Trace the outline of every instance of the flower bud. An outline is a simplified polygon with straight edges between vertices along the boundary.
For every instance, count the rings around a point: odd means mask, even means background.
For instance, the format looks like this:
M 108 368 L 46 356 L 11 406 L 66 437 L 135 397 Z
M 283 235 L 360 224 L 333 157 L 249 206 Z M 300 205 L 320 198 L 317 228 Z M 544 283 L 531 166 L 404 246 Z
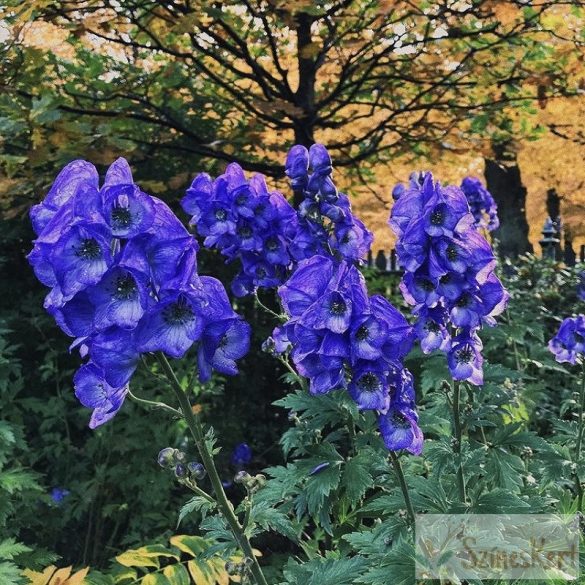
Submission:
M 172 447 L 168 447 L 163 449 L 159 452 L 157 460 L 159 465 L 164 468 L 168 468 L 173 464 L 174 460 L 174 455 L 175 449 L 171 448 Z
M 252 479 L 249 473 L 245 471 L 242 470 L 237 473 L 234 478 L 234 482 L 236 483 L 243 484 L 248 484 L 251 479 Z
M 200 480 L 204 478 L 206 474 L 206 470 L 202 464 L 198 462 L 189 462 L 187 465 L 187 469 L 191 477 L 196 480 Z
M 175 466 L 174 471 L 177 478 L 182 478 L 186 476 L 187 475 L 187 471 L 186 466 L 181 463 L 179 463 Z

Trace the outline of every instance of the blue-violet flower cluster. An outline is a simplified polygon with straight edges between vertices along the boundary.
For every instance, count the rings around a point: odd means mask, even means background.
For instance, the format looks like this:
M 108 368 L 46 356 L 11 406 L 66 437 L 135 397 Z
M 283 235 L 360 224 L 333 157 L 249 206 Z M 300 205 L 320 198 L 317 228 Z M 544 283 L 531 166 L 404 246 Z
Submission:
M 309 151 L 304 146 L 294 146 L 287 155 L 286 173 L 294 190 L 302 193 L 304 198 L 297 212 L 278 191 L 268 192 L 264 176 L 257 174 L 246 180 L 242 167 L 234 163 L 228 165 L 224 174 L 213 180 L 208 174 L 202 173 L 195 178 L 182 201 L 183 209 L 192 216 L 191 221 L 200 236 L 204 237 L 204 246 L 217 249 L 230 261 L 239 258 L 241 269 L 231 286 L 235 295 L 242 296 L 253 293 L 258 287 L 275 288 L 284 282 L 299 261 L 317 255 L 336 255 L 351 261 L 357 261 L 365 257 L 373 239 L 372 235 L 352 213 L 348 197 L 338 192 L 332 180 L 332 162 L 327 150 L 321 145 L 313 145 Z
M 258 174 L 247 180 L 241 167 L 235 163 L 230 163 L 226 169 L 225 173 L 214 180 L 207 173 L 201 173 L 195 178 L 182 201 L 182 208 L 193 217 L 190 222 L 204 239 L 205 247 L 218 249 L 229 261 L 239 258 L 242 268 L 232 284 L 232 291 L 238 296 L 244 296 L 253 292 L 258 287 L 274 288 L 283 282 L 292 261 L 289 247 L 297 227 L 297 217 L 295 211 L 280 193 L 268 191 L 264 177 Z
M 460 187 L 466 197 L 477 228 L 491 231 L 496 230 L 499 226 L 498 210 L 497 205 L 492 195 L 478 178 L 472 177 L 467 177 L 463 179 Z
M 289 351 L 298 372 L 309 380 L 311 393 L 320 394 L 343 388 L 347 390 L 360 409 L 378 411 L 380 429 L 386 445 L 391 450 L 405 449 L 416 454 L 421 453 L 423 436 L 418 426 L 412 377 L 402 364 L 402 360 L 411 348 L 413 337 L 412 329 L 400 312 L 379 294 L 369 297 L 363 276 L 353 264 L 327 256 L 317 255 L 300 262 L 297 269 L 285 284 L 279 288 L 279 296 L 289 319 L 285 324 L 274 331 L 271 342 L 278 353 Z
M 564 362 L 575 364 L 578 357 L 585 355 L 585 315 L 579 315 L 576 317 L 571 317 L 564 319 L 557 333 L 548 343 L 548 348 L 555 356 L 556 361 L 561 363 Z
M 394 189 L 395 202 L 388 222 L 398 237 L 396 252 L 405 271 L 400 287 L 405 300 L 413 306 L 417 319 L 415 330 L 423 352 L 429 353 L 437 349 L 447 352 L 449 367 L 454 380 L 466 380 L 477 385 L 483 384 L 482 345 L 477 333 L 482 324 L 495 325 L 494 318 L 504 310 L 509 296 L 494 271 L 496 261 L 490 245 L 475 227 L 475 221 L 463 192 L 455 186 L 444 187 L 434 182 L 431 172 L 412 176 L 409 188 Z
M 243 356 L 249 348 L 249 327 L 233 310 L 222 284 L 214 278 L 198 275 L 196 257 L 198 244 L 163 201 L 142 192 L 134 183 L 128 163 L 123 159 L 119 159 L 109 167 L 102 187 L 95 166 L 83 160 L 73 161 L 61 171 L 43 202 L 31 209 L 31 218 L 37 238 L 28 257 L 38 279 L 51 289 L 44 304 L 63 331 L 75 339 L 72 346 L 89 359 L 74 375 L 75 394 L 83 405 L 94 410 L 89 425 L 93 428 L 109 420 L 118 412 L 128 392 L 128 384 L 142 353 L 161 351 L 173 358 L 180 358 L 197 341 L 200 380 L 208 380 L 213 369 L 229 375 L 237 372 L 235 360 Z

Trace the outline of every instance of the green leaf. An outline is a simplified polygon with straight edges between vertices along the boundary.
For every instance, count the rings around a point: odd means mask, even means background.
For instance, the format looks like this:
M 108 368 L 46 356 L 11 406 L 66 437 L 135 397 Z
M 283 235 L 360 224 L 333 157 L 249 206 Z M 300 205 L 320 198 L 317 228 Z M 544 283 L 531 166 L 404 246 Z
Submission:
M 197 557 L 207 550 L 210 546 L 210 542 L 203 538 L 198 536 L 184 535 L 171 536 L 170 543 L 182 552 L 187 554 L 193 557 Z
M 297 531 L 289 517 L 281 511 L 271 506 L 266 502 L 262 502 L 253 506 L 250 515 L 250 522 L 257 524 L 266 530 L 273 530 L 281 534 L 294 542 L 298 541 Z
M 17 556 L 23 553 L 28 552 L 32 550 L 31 548 L 21 543 L 16 542 L 14 538 L 10 538 L 0 542 L 0 559 L 9 561 L 14 559 Z
M 308 510 L 310 514 L 314 515 L 318 514 L 323 506 L 325 498 L 339 485 L 340 477 L 340 469 L 339 465 L 330 465 L 330 466 L 309 477 L 305 490 L 306 494 Z
M 496 513 L 520 513 L 524 512 L 531 507 L 529 503 L 518 496 L 503 488 L 498 488 L 482 495 L 474 503 L 470 509 L 474 512 L 487 514 Z
M 209 501 L 202 496 L 196 495 L 183 505 L 180 511 L 177 523 L 177 529 L 186 516 L 196 511 L 200 512 L 203 518 L 215 507 L 215 504 Z
M 152 573 L 145 575 L 141 581 L 141 585 L 169 585 L 169 581 L 162 574 L 158 573 Z
M 27 580 L 23 577 L 19 568 L 15 564 L 8 562 L 0 562 L 0 585 L 18 585 L 26 583 Z
M 150 545 L 141 548 L 127 551 L 116 557 L 117 562 L 127 567 L 147 567 L 160 568 L 160 558 L 173 558 L 179 561 L 179 556 L 161 545 Z
M 369 469 L 368 462 L 369 456 L 367 452 L 362 452 L 348 461 L 343 468 L 342 485 L 349 500 L 352 506 L 355 506 L 363 497 L 368 489 L 373 486 L 374 481 Z
M 163 571 L 163 575 L 167 578 L 169 585 L 190 585 L 191 581 L 187 569 L 183 565 L 179 564 L 169 565 Z

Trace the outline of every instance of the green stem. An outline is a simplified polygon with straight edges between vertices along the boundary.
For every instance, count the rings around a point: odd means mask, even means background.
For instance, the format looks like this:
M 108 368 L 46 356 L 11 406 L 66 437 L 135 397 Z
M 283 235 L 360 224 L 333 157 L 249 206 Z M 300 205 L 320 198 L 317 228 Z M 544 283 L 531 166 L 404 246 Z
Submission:
M 272 316 L 279 320 L 280 321 L 284 321 L 287 319 L 282 315 L 277 313 L 265 305 L 260 299 L 258 295 L 257 290 L 254 294 L 255 298 L 256 301 L 261 308 Z
M 172 413 L 176 416 L 182 417 L 182 413 L 177 410 L 166 404 L 161 402 L 148 400 L 138 397 L 128 390 L 128 396 L 134 401 L 145 406 L 162 409 Z
M 200 421 L 194 414 L 190 403 L 168 360 L 161 352 L 156 355 L 178 401 L 185 420 L 197 447 L 203 464 L 207 472 L 214 491 L 219 510 L 228 524 L 238 543 L 245 555 L 252 560 L 252 573 L 258 585 L 268 585 L 261 568 L 255 556 L 251 545 L 242 528 L 226 495 L 212 455 L 205 440 L 205 433 Z
M 462 447 L 462 427 L 460 417 L 460 383 L 453 379 L 453 399 L 452 403 L 455 439 L 453 447 L 456 456 L 457 476 L 457 481 L 460 499 L 465 504 L 467 500 L 466 488 L 461 455 Z
M 189 480 L 184 482 L 184 484 L 195 493 L 214 505 L 218 504 L 213 497 L 206 492 L 200 488 L 194 483 Z
M 395 471 L 398 477 L 399 483 L 402 491 L 406 506 L 410 522 L 414 525 L 415 521 L 415 514 L 410 497 L 408 488 L 402 468 L 400 461 L 396 454 L 392 451 L 390 451 L 390 457 Z
M 582 363 L 582 375 L 580 391 L 579 416 L 578 427 L 578 433 L 576 447 L 576 463 L 580 459 L 584 428 L 583 421 L 584 423 L 583 417 L 585 409 L 585 358 Z
M 303 391 L 307 391 L 308 390 L 306 382 L 294 369 L 290 364 L 286 358 L 281 356 L 276 356 L 277 358 L 294 377 L 300 386 Z
M 575 465 L 578 465 L 580 459 L 583 440 L 584 428 L 585 395 L 585 359 L 582 360 L 582 371 L 580 391 L 578 422 L 578 430 L 575 455 Z M 578 498 L 578 511 L 581 512 L 583 508 L 583 500 L 584 498 L 583 489 L 580 476 L 577 471 L 575 475 Z

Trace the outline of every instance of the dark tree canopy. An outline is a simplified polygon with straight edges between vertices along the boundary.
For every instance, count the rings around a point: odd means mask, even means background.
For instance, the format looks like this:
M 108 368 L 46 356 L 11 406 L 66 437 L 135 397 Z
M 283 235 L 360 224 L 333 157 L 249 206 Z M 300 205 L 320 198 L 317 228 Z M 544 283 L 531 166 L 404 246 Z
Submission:
M 224 161 L 236 160 L 246 168 L 277 176 L 282 174 L 282 149 L 294 142 L 309 145 L 317 139 L 327 143 L 338 165 L 354 168 L 358 161 L 385 161 L 404 152 L 424 154 L 435 148 L 456 148 L 465 132 L 483 133 L 493 116 L 511 106 L 526 112 L 533 101 L 575 92 L 569 81 L 579 52 L 575 52 L 579 1 L 417 0 L 365 0 L 321 1 L 243 0 L 226 2 L 123 0 L 67 0 L 22 2 L 10 0 L 4 14 L 14 36 L 5 47 L 2 90 L 38 113 L 44 124 L 71 119 L 87 128 L 86 136 L 98 130 L 118 147 L 131 144 L 143 150 L 179 156 L 201 156 Z M 47 22 L 62 33 L 62 45 L 56 52 L 33 46 L 34 26 Z M 518 129 L 517 122 L 502 130 L 505 135 Z

